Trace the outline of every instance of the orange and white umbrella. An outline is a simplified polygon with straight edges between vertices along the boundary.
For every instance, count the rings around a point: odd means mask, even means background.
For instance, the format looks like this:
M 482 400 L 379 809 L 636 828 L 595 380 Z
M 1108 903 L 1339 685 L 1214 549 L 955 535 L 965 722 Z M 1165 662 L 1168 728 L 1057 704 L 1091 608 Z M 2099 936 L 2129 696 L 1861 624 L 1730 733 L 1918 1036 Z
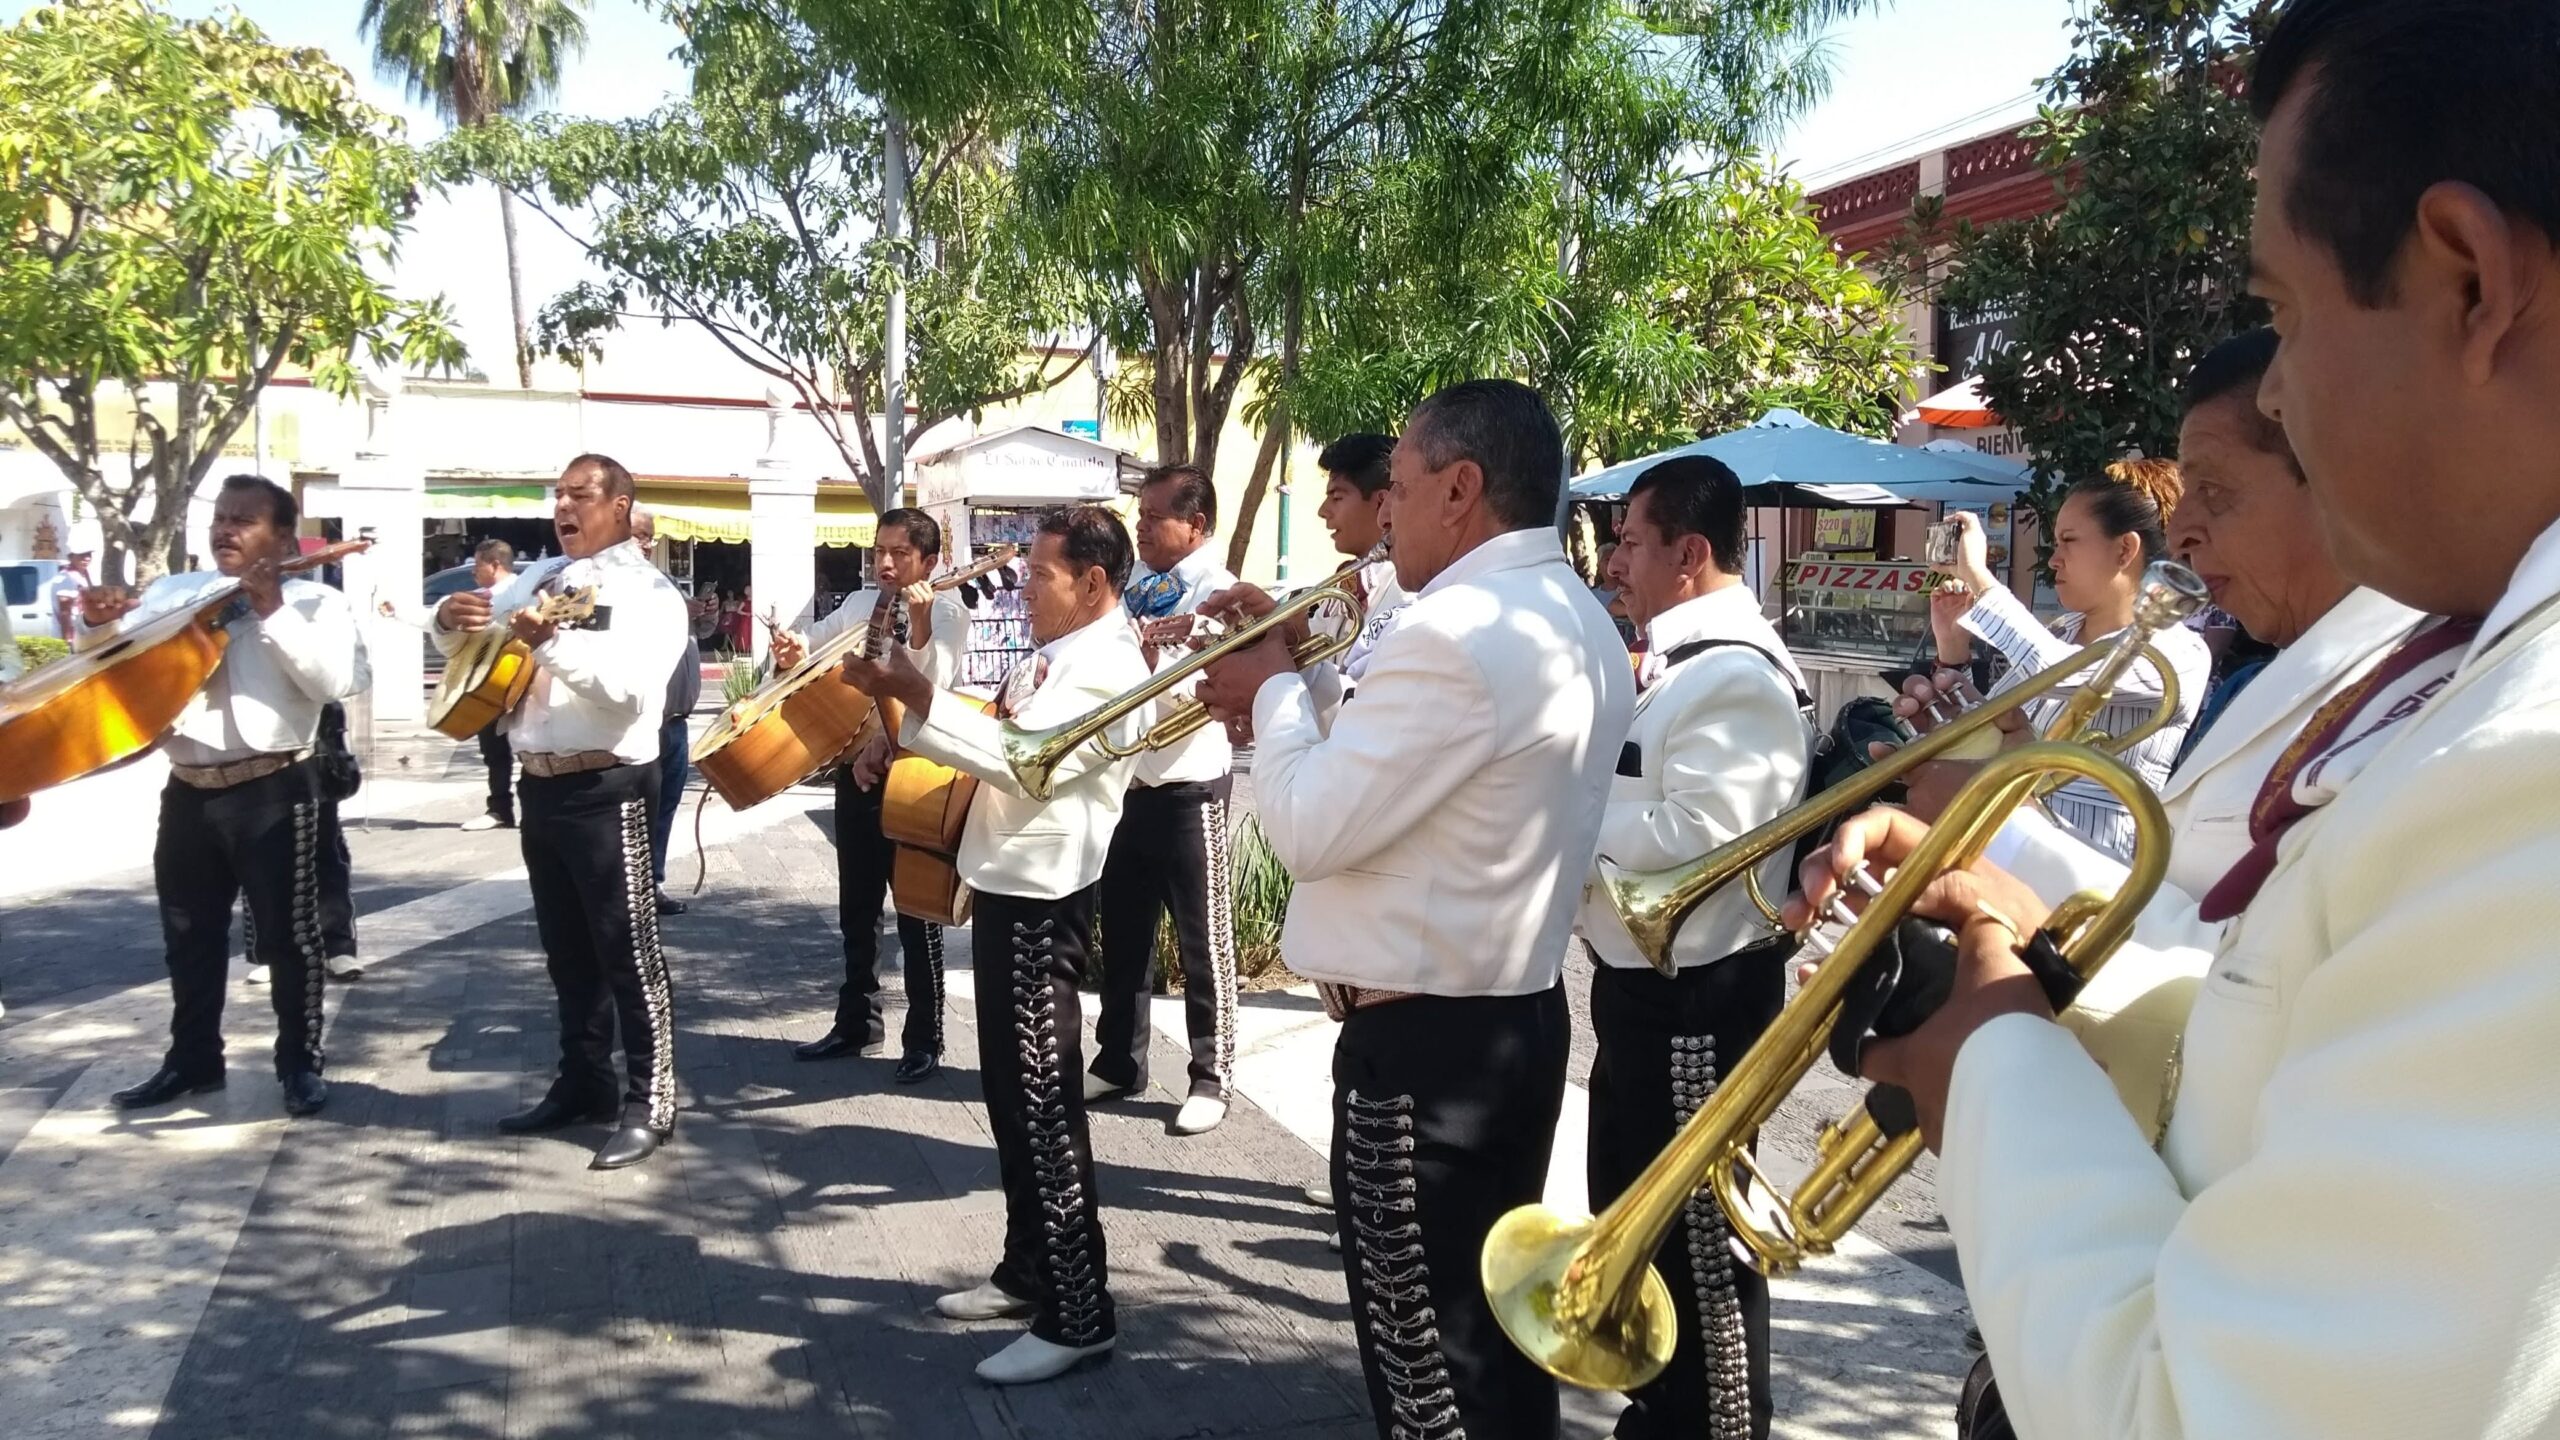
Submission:
M 1980 390 L 1980 377 L 1976 376 L 1919 402 L 1916 411 L 1917 418 L 1930 424 L 1950 428 L 1987 428 L 2003 423 L 1986 402 Z

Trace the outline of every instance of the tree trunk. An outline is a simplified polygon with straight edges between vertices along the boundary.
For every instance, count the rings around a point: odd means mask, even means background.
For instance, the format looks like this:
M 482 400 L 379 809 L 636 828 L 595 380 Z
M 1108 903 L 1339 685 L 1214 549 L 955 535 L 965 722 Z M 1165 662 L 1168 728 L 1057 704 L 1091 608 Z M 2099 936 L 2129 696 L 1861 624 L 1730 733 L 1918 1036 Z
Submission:
M 1230 537 L 1226 565 L 1229 572 L 1240 575 L 1250 546 L 1254 518 L 1266 493 L 1290 433 L 1291 423 L 1285 400 L 1274 405 L 1268 413 L 1268 423 L 1258 450 L 1252 474 L 1230 520 Z
M 524 299 L 515 211 L 511 192 L 502 185 L 498 192 L 502 223 L 513 326 L 514 350 L 520 389 L 530 390 L 532 377 L 532 346 Z

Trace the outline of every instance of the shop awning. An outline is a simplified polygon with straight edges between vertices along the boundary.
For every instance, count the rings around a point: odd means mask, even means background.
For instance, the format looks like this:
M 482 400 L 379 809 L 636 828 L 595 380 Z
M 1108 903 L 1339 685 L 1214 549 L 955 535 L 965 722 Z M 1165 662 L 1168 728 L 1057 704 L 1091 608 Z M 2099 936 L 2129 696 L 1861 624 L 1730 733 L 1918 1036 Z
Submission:
M 751 499 L 743 488 L 733 492 L 656 485 L 644 479 L 640 483 L 640 502 L 657 516 L 659 535 L 670 540 L 746 544 L 751 538 Z M 443 487 L 427 490 L 425 512 L 429 517 L 530 519 L 549 520 L 552 514 L 550 487 L 538 484 Z M 817 500 L 817 542 L 825 548 L 869 547 L 876 537 L 876 519 L 863 496 L 821 493 Z
M 1914 411 L 1917 419 L 1943 428 L 1987 428 L 2003 423 L 1982 395 L 1980 376 L 1975 376 L 1919 402 Z

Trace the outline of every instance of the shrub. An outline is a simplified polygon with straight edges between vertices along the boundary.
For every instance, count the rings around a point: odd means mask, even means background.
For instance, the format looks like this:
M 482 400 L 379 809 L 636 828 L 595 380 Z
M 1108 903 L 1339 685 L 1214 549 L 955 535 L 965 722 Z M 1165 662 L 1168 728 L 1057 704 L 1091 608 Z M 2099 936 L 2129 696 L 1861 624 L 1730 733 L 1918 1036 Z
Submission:
M 16 638 L 16 644 L 24 669 L 30 672 L 54 660 L 62 658 L 70 652 L 67 643 L 56 638 L 29 636 Z

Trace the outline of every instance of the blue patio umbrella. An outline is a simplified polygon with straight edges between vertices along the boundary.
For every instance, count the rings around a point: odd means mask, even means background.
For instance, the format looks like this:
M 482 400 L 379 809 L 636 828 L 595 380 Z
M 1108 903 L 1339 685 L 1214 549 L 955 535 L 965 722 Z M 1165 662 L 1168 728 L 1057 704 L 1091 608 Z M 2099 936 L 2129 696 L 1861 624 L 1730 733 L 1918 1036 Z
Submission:
M 1789 485 L 1829 503 L 1845 505 L 1890 505 L 1925 502 L 1980 503 L 2002 499 L 2027 486 L 2025 468 L 1988 456 L 1894 445 L 1821 426 L 1796 411 L 1781 408 L 1742 428 L 1583 475 L 1571 485 L 1575 500 L 1622 499 L 1637 477 L 1657 463 L 1687 455 L 1709 455 L 1731 467 L 1746 488 Z

